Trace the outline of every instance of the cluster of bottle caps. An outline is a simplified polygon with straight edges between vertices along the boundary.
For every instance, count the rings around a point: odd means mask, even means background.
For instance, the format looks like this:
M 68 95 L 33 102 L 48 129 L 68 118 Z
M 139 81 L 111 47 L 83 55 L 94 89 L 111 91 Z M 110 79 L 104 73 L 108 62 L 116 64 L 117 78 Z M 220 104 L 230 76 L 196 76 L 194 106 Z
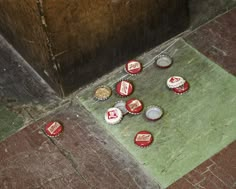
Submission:
M 124 116 L 128 114 L 139 115 L 143 111 L 144 107 L 142 101 L 136 98 L 131 98 L 125 101 L 121 100 L 115 103 L 113 107 L 109 108 L 105 113 L 104 117 L 106 122 L 112 125 L 119 124 Z M 178 94 L 182 94 L 189 90 L 190 85 L 185 79 L 179 76 L 171 76 L 167 81 L 167 85 L 174 93 Z M 128 80 L 122 80 L 117 82 L 115 86 L 115 90 L 116 94 L 120 97 L 127 97 L 131 95 L 134 91 L 134 86 L 132 82 Z M 141 147 L 146 147 L 153 143 L 153 137 L 151 132 L 143 130 L 137 133 L 134 138 L 134 143 Z M 63 130 L 63 126 L 60 122 L 56 121 L 51 121 L 46 124 L 44 129 L 46 134 L 50 137 L 55 137 L 60 135 Z M 147 119 L 152 121 L 156 121 L 160 119 L 163 115 L 163 109 L 156 105 L 152 105 L 147 108 L 144 114 Z M 97 87 L 94 93 L 94 97 L 96 100 L 103 101 L 107 100 L 112 94 L 112 89 L 105 85 Z M 142 72 L 143 66 L 139 61 L 133 60 L 127 63 L 124 68 L 125 72 L 133 76 Z M 163 55 L 159 55 L 155 62 L 158 67 L 163 68 L 167 68 L 171 66 L 173 62 L 172 58 L 165 54 L 161 54 Z
M 125 101 L 121 100 L 115 103 L 113 107 L 107 109 L 104 116 L 107 123 L 112 125 L 119 124 L 124 116 L 128 114 L 137 115 L 141 113 L 144 109 L 143 102 L 136 98 L 131 98 Z M 167 81 L 167 86 L 177 94 L 182 94 L 188 90 L 189 86 L 188 82 L 181 77 L 177 76 L 171 76 Z M 118 96 L 123 97 L 127 97 L 131 95 L 134 91 L 134 86 L 132 82 L 128 80 L 122 80 L 117 82 L 115 86 L 115 91 Z M 134 143 L 141 147 L 149 146 L 152 142 L 153 138 L 152 134 L 148 131 L 140 131 L 135 135 L 134 139 Z M 159 106 L 153 105 L 147 108 L 144 114 L 147 119 L 152 121 L 156 121 L 160 119 L 163 115 L 163 110 Z M 112 90 L 110 87 L 103 85 L 96 88 L 94 95 L 95 99 L 101 101 L 107 100 L 112 94 Z M 142 65 L 139 61 L 133 60 L 125 64 L 124 69 L 126 73 L 133 76 L 139 74 L 142 70 Z M 172 58 L 166 54 L 162 54 L 158 56 L 155 62 L 156 65 L 161 68 L 167 68 L 171 66 L 173 62 Z

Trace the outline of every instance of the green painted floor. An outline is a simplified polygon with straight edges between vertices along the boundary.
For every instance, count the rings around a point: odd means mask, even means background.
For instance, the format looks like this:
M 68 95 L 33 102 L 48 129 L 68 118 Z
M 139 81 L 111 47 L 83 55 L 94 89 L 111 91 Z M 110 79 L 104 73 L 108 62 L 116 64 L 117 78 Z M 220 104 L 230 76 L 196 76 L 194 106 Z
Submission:
M 142 61 L 146 65 L 143 71 L 140 75 L 129 78 L 135 84 L 135 91 L 131 97 L 124 98 L 123 100 L 136 97 L 143 101 L 145 107 L 152 105 L 159 105 L 164 109 L 165 113 L 162 119 L 156 122 L 149 122 L 144 119 L 143 114 L 136 116 L 126 116 L 119 125 L 112 126 L 105 123 L 104 118 L 105 111 L 117 101 L 122 99 L 113 93 L 112 97 L 108 100 L 104 102 L 96 102 L 93 98 L 94 88 L 101 84 L 109 85 L 114 89 L 114 84 L 121 78 L 127 78 L 122 67 L 109 76 L 105 76 L 95 83 L 85 89 L 78 94 L 79 100 L 93 115 L 96 119 L 101 127 L 103 127 L 131 153 L 136 158 L 161 186 L 166 187 L 207 159 L 219 151 L 224 147 L 236 139 L 236 78 L 202 55 L 182 40 L 181 38 L 167 51 L 174 59 L 174 65 L 168 69 L 158 69 L 152 64 L 147 63 L 156 53 L 147 53 L 145 57 L 149 57 L 149 60 L 139 57 L 138 60 Z M 166 80 L 173 75 L 181 75 L 189 81 L 191 88 L 189 92 L 181 96 L 175 94 L 167 89 L 166 84 Z M 134 135 L 141 130 L 148 130 L 152 132 L 154 136 L 154 143 L 146 149 L 142 149 L 134 145 L 133 140 Z
M 8 110 L 2 105 L 0 105 L 0 125 L 1 123 L 0 130 L 0 141 L 4 140 L 4 139 L 13 134 L 23 126 L 23 121 L 22 117 L 20 117 L 16 114 Z

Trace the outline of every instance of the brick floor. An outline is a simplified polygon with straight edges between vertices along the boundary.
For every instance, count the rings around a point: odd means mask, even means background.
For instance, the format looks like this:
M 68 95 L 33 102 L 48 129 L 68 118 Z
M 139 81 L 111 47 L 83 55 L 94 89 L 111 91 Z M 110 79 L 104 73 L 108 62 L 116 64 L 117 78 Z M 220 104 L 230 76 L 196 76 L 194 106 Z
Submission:
M 141 188 L 160 188 L 157 184 L 153 183 L 149 177 L 144 173 L 142 169 L 130 155 L 127 151 L 119 147 L 119 145 L 104 130 L 93 121 L 93 117 L 87 111 L 83 111 L 83 108 L 77 107 L 72 107 L 53 116 L 57 120 L 63 120 L 63 122 L 66 127 L 63 136 L 53 139 L 53 141 L 62 151 L 66 152 L 66 156 L 70 159 L 74 167 L 92 187 L 101 188 L 128 188 L 132 189 Z
M 77 175 L 76 171 L 73 168 L 69 163 L 67 159 L 62 155 L 58 149 L 35 125 L 32 125 L 10 137 L 6 140 L 0 144 L 0 177 L 1 189 L 15 189 L 38 188 L 76 188 L 76 185 L 81 187 L 85 189 L 89 188 L 87 184 L 83 178 Z
M 62 110 L 35 123 L 29 126 L 0 143 L 0 181 L 1 189 L 12 189 L 43 188 L 47 189 L 51 188 L 64 189 L 70 188 L 79 189 L 95 188 L 102 189 L 124 189 L 128 188 L 133 189 L 144 188 L 155 189 L 159 188 L 158 184 L 152 181 L 152 180 L 130 155 L 130 154 L 112 139 L 112 137 L 97 126 L 90 116 L 83 108 L 77 107 L 71 107 L 68 109 Z M 48 138 L 43 131 L 43 127 L 48 120 L 62 120 L 64 127 L 64 132 L 57 138 Z
M 235 189 L 236 187 L 236 141 L 235 141 L 227 147 L 217 154 L 203 163 L 193 170 L 176 182 L 169 187 L 167 188 L 170 189 L 199 189 L 203 188 L 208 189 Z
M 236 56 L 235 52 L 236 48 L 236 19 L 236 8 L 235 8 L 225 14 L 206 24 L 195 31 L 185 38 L 188 43 L 189 43 L 202 53 L 225 69 L 230 73 L 236 76 Z M 187 174 L 167 188 L 170 189 L 236 189 L 236 141 L 227 147 L 203 163 Z
M 205 55 L 221 66 L 229 72 L 236 75 L 236 46 L 236 7 L 234 9 L 210 22 L 202 26 L 198 29 L 190 34 L 190 35 L 186 37 L 186 40 L 198 50 Z

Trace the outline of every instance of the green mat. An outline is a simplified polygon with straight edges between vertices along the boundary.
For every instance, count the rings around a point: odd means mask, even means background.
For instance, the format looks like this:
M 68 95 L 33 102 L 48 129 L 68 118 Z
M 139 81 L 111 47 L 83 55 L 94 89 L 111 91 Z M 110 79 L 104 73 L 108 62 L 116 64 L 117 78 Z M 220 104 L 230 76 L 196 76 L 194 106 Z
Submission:
M 4 106 L 0 105 L 0 141 L 4 140 L 4 139 L 13 134 L 19 129 L 23 126 L 23 119 L 16 114 L 7 110 Z
M 96 87 L 101 84 L 108 85 L 114 88 L 114 84 L 121 78 L 126 78 L 122 68 L 119 69 L 110 76 L 106 76 L 82 91 L 78 95 L 80 102 L 88 109 L 101 125 L 133 155 L 154 178 L 156 182 L 160 183 L 162 187 L 167 187 L 175 181 L 236 139 L 236 79 L 220 67 L 195 50 L 181 39 L 168 49 L 168 53 L 174 58 L 174 62 L 173 66 L 167 69 L 160 69 L 151 64 L 143 70 L 142 74 L 128 78 L 135 84 L 135 91 L 132 96 L 122 99 L 126 100 L 132 97 L 136 97 L 143 101 L 145 107 L 152 105 L 159 105 L 164 109 L 165 113 L 161 120 L 154 122 L 147 122 L 142 114 L 137 116 L 126 115 L 120 124 L 112 126 L 105 123 L 104 118 L 104 113 L 109 107 L 113 106 L 116 101 L 121 100 L 114 92 L 111 98 L 104 102 L 96 102 L 93 98 L 93 94 Z M 188 80 L 191 86 L 190 91 L 182 95 L 177 95 L 166 88 L 166 80 L 173 75 L 177 75 L 182 76 Z M 145 149 L 140 148 L 134 145 L 133 138 L 139 130 L 149 130 L 154 136 L 154 143 L 149 147 Z M 145 55 L 137 59 L 146 64 Z M 147 53 L 146 57 L 150 59 L 153 53 Z

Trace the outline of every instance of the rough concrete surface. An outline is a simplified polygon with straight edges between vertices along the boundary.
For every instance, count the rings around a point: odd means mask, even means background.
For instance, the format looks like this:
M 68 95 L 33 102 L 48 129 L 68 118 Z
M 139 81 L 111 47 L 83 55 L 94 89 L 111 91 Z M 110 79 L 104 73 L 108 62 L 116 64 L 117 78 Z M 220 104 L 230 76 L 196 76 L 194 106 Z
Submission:
M 126 116 L 119 125 L 113 126 L 106 124 L 104 118 L 104 114 L 106 110 L 114 105 L 116 101 L 121 100 L 113 89 L 113 96 L 108 100 L 104 102 L 98 102 L 94 100 L 93 95 L 95 88 L 99 85 L 107 85 L 114 88 L 115 83 L 119 81 L 122 77 L 127 78 L 122 71 L 112 75 L 108 80 L 102 79 L 77 95 L 80 101 L 91 113 L 97 120 L 101 127 L 105 128 L 117 140 L 135 157 L 162 186 L 167 187 L 179 178 L 235 140 L 235 128 L 236 120 L 235 116 L 236 90 L 236 82 L 235 77 L 231 75 L 191 47 L 181 39 L 166 51 L 174 60 L 173 66 L 168 69 L 159 69 L 152 64 L 146 65 L 142 73 L 133 77 L 127 77 L 134 83 L 135 91 L 129 98 L 122 99 L 126 100 L 132 97 L 136 97 L 143 101 L 145 108 L 151 105 L 157 105 L 162 107 L 165 113 L 162 119 L 154 123 L 151 123 L 144 119 L 143 114 L 136 116 Z M 179 96 L 166 88 L 166 80 L 173 75 L 181 75 L 189 81 L 191 87 L 189 92 Z M 153 133 L 155 140 L 151 147 L 142 150 L 133 144 L 133 138 L 139 130 L 148 130 Z M 142 57 L 138 58 L 144 65 L 148 62 L 148 54 L 145 61 Z

